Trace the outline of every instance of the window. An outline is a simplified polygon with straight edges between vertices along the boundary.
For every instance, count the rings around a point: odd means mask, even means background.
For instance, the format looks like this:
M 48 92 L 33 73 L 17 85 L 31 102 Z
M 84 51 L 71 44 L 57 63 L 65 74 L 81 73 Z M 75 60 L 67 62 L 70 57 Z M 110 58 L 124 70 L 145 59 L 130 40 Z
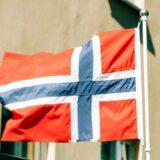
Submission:
M 138 159 L 138 155 L 139 141 L 137 140 L 133 140 L 131 141 L 124 141 L 108 142 L 103 142 L 101 145 L 101 160 L 136 160 Z

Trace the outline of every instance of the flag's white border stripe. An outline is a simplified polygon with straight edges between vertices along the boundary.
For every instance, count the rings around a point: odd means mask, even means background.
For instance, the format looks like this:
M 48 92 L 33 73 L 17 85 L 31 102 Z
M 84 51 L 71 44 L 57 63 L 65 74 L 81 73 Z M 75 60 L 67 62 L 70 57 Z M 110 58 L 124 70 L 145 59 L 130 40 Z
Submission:
M 71 105 L 71 142 L 76 142 L 78 139 L 78 97 L 74 96 L 73 98 L 72 96 Z
M 98 141 L 100 138 L 100 107 L 99 109 L 100 105 L 99 107 L 99 102 L 95 96 L 92 96 L 92 110 L 91 108 L 92 116 L 92 123 L 93 137 L 92 141 Z
M 77 81 L 77 79 L 70 76 L 51 76 L 47 77 L 37 78 L 25 80 L 14 82 L 11 83 L 6 85 L 0 86 L 0 93 L 9 91 L 15 89 L 26 87 L 28 87 L 44 84 L 59 83 L 64 83 Z
M 71 60 L 71 78 L 72 76 L 74 80 L 78 81 L 79 79 L 79 58 L 82 48 L 83 47 L 76 47 L 73 52 Z
M 136 93 L 137 105 L 136 103 L 137 109 L 137 122 L 138 138 L 141 139 L 143 142 L 143 117 L 142 100 L 142 84 L 141 79 L 142 81 L 141 76 L 141 58 L 140 45 L 139 28 L 136 28 L 135 31 L 135 57 L 136 73 Z
M 10 110 L 12 111 L 13 110 L 20 109 L 32 106 L 50 104 L 57 104 L 66 103 L 70 103 L 76 98 L 73 98 L 78 96 L 61 96 L 59 97 L 47 97 L 34 99 L 26 101 L 20 102 L 11 103 L 4 106 L 5 107 Z M 136 98 L 135 95 L 136 92 L 123 92 L 121 93 L 102 94 L 94 95 L 92 97 L 97 99 L 99 101 L 108 101 L 121 100 L 130 99 L 134 99 Z
M 92 42 L 93 46 L 92 44 L 93 48 L 93 80 L 95 80 L 98 78 L 96 77 L 102 74 L 101 71 L 101 66 L 102 68 L 101 63 L 101 52 L 100 43 L 100 39 L 98 35 L 96 35 L 92 38 Z
M 57 104 L 70 103 L 72 102 L 72 99 L 75 99 L 73 98 L 77 96 L 61 96 L 59 97 L 46 97 L 34 99 L 20 102 L 10 103 L 4 106 L 5 107 L 11 111 L 13 110 L 26 108 L 27 107 L 39 105 Z
M 101 81 L 114 80 L 118 79 L 131 78 L 135 78 L 136 77 L 136 73 L 135 70 L 129 70 L 125 71 L 122 71 L 110 73 L 98 75 L 100 76 L 96 78 L 98 79 L 94 79 L 97 81 Z
M 102 94 L 94 95 L 93 99 L 94 98 L 96 98 L 99 102 L 108 101 L 116 101 L 120 100 L 135 99 L 136 97 L 136 92 L 120 92 L 122 93 L 118 93 L 106 94 Z

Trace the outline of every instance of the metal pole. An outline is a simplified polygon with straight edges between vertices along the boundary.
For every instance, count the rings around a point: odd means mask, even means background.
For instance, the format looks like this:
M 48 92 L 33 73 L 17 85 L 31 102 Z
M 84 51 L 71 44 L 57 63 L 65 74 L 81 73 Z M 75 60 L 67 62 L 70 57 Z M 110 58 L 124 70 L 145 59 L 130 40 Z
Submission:
M 49 142 L 48 145 L 48 149 L 47 160 L 55 160 L 56 158 L 56 146 L 54 145 L 57 145 L 53 142 Z
M 150 160 L 150 134 L 149 117 L 149 105 L 148 88 L 148 64 L 147 47 L 147 23 L 149 12 L 146 10 L 141 10 L 140 13 L 142 24 L 143 41 L 143 61 L 144 77 L 144 97 L 145 113 L 145 135 L 146 139 L 145 144 L 146 160 Z

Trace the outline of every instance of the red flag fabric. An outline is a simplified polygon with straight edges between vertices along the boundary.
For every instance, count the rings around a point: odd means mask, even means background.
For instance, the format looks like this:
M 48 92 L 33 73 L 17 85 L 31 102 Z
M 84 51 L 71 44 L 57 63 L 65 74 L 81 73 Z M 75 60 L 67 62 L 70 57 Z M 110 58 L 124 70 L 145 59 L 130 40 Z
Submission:
M 12 118 L 7 121 L 1 140 L 2 141 L 44 141 L 65 142 L 88 141 L 107 141 L 133 139 L 143 139 L 142 127 L 141 84 L 140 54 L 139 50 L 138 33 L 137 29 L 128 29 L 126 30 L 113 31 L 98 34 L 82 46 L 55 54 L 48 53 L 26 54 L 18 54 L 9 52 L 5 52 L 1 66 L 0 81 L 0 98 L 2 105 L 12 113 Z

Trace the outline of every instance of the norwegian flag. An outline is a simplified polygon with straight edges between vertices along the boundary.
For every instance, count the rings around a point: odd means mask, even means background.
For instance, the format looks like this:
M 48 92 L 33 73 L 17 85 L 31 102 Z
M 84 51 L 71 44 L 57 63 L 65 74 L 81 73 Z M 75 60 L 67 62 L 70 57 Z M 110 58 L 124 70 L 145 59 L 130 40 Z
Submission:
M 128 29 L 97 34 L 88 42 L 81 47 L 62 52 L 58 54 L 42 53 L 28 55 L 20 54 L 16 54 L 8 52 L 4 54 L 0 75 L 0 98 L 3 106 L 12 112 L 12 118 L 6 124 L 1 140 L 4 141 L 46 141 L 65 142 L 88 141 L 106 141 L 132 139 L 142 139 L 142 111 L 141 88 L 141 74 L 138 29 Z

